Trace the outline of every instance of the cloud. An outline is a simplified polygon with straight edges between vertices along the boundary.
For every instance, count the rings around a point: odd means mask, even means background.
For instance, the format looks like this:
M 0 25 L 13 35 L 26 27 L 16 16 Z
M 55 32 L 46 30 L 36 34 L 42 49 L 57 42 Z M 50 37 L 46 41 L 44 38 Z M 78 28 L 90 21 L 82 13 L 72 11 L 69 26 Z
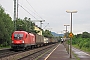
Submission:
M 71 10 L 69 11 L 75 10 L 79 11 L 77 13 L 73 13 L 73 22 L 72 20 L 73 24 L 73 33 L 77 33 L 81 32 L 86 31 L 90 32 L 90 27 L 89 29 L 90 23 L 90 0 L 29 0 L 25 1 L 27 0 L 19 0 L 19 4 L 20 4 L 26 9 L 34 16 L 38 19 L 37 20 L 41 18 L 39 17 L 38 17 L 33 9 L 31 8 L 33 7 L 38 13 L 45 21 L 49 23 L 49 26 L 46 27 L 51 27 L 52 29 L 52 31 L 59 32 L 65 30 L 65 28 L 64 24 L 70 24 L 70 13 L 66 13 L 66 10 Z M 15 1 L 11 0 L 7 0 L 9 1 L 4 0 L 0 0 L 0 4 L 6 9 L 4 10 L 7 10 L 11 12 L 9 13 L 12 18 L 13 18 L 13 8 L 14 10 L 13 3 Z M 28 17 L 32 19 L 33 20 L 35 20 L 35 18 L 33 17 L 25 11 L 19 6 L 19 17 L 21 18 Z M 31 6 L 27 3 L 27 1 L 32 5 L 32 7 Z M 68 27 L 68 30 L 70 30 L 70 27 Z M 8 3 L 5 3 L 6 2 Z

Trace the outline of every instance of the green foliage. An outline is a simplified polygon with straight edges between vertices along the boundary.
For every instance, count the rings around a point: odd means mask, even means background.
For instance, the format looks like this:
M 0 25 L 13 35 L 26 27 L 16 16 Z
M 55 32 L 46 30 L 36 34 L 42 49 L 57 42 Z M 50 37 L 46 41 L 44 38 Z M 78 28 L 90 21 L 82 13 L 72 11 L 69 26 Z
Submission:
M 76 38 L 78 38 L 82 37 L 82 34 L 79 34 L 75 35 Z
M 83 34 L 79 34 L 75 35 L 73 39 L 72 38 L 72 43 L 73 45 L 77 45 L 80 49 L 88 50 L 89 52 L 90 48 L 90 33 L 86 32 L 81 33 Z
M 46 31 L 43 31 L 43 35 L 46 37 L 52 37 L 54 36 L 50 33 L 52 32 L 48 30 L 44 30 Z
M 35 24 L 31 22 L 33 21 L 29 20 L 31 19 L 26 17 L 23 19 L 19 19 L 16 21 L 17 25 L 16 23 L 17 30 L 23 30 L 28 32 L 37 33 L 39 32 L 35 30 L 34 31 L 34 26 Z
M 0 46 L 5 46 L 10 45 L 11 39 L 11 33 L 12 33 L 14 29 L 13 28 L 13 23 L 11 17 L 9 16 L 10 15 L 5 13 L 3 8 L 0 6 Z
M 90 38 L 90 33 L 86 32 L 83 32 L 82 34 L 82 38 Z
M 30 20 L 31 19 L 26 17 L 23 19 L 19 19 L 16 21 L 17 25 L 16 23 L 17 30 L 23 30 L 29 32 L 36 33 L 40 32 L 35 30 L 34 31 L 34 26 L 35 24 Z M 47 37 L 52 37 L 54 36 L 50 33 L 52 32 L 48 30 L 44 30 L 46 31 L 43 31 L 43 35 Z

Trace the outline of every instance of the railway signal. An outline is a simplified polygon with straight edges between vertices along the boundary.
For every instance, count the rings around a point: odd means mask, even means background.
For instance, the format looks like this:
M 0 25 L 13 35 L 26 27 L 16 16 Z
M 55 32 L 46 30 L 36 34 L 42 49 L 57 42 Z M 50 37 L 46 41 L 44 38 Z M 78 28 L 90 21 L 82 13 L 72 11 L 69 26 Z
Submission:
M 70 33 L 69 36 L 71 39 L 73 37 L 73 33 Z

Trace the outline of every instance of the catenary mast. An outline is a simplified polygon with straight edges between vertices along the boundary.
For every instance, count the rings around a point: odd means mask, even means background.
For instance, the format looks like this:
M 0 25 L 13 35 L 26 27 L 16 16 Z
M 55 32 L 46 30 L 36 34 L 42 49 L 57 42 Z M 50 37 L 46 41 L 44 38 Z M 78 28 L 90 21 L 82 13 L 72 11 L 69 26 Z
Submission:
M 14 27 L 15 29 L 13 30 L 16 30 L 16 0 L 14 0 Z

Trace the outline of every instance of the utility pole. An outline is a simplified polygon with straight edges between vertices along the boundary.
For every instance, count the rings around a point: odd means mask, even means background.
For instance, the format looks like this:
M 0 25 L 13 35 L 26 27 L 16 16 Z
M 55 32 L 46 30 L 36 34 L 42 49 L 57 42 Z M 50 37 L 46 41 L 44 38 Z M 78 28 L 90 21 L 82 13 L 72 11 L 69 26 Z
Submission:
M 16 30 L 16 0 L 14 0 L 14 27 L 15 29 L 13 30 Z
M 17 21 L 18 19 L 18 0 L 17 1 Z
M 67 26 L 71 26 L 69 25 L 63 25 L 66 26 L 66 37 L 68 37 L 67 32 Z
M 69 25 L 63 25 L 66 26 L 66 34 L 67 32 L 67 26 L 71 26 Z
M 42 29 L 45 29 L 49 24 L 48 22 L 47 25 Z
M 41 23 L 46 21 L 44 20 L 40 20 L 40 26 L 42 30 L 42 24 L 44 23 Z
M 65 43 L 66 45 L 66 49 L 69 55 L 69 43 L 68 45 L 66 44 L 68 36 L 67 27 L 67 26 L 71 26 L 69 25 L 63 25 L 66 26 L 66 35 L 65 33 L 66 39 Z
M 45 20 L 31 20 L 34 22 L 40 22 L 40 26 L 42 30 L 42 22 L 45 22 Z

